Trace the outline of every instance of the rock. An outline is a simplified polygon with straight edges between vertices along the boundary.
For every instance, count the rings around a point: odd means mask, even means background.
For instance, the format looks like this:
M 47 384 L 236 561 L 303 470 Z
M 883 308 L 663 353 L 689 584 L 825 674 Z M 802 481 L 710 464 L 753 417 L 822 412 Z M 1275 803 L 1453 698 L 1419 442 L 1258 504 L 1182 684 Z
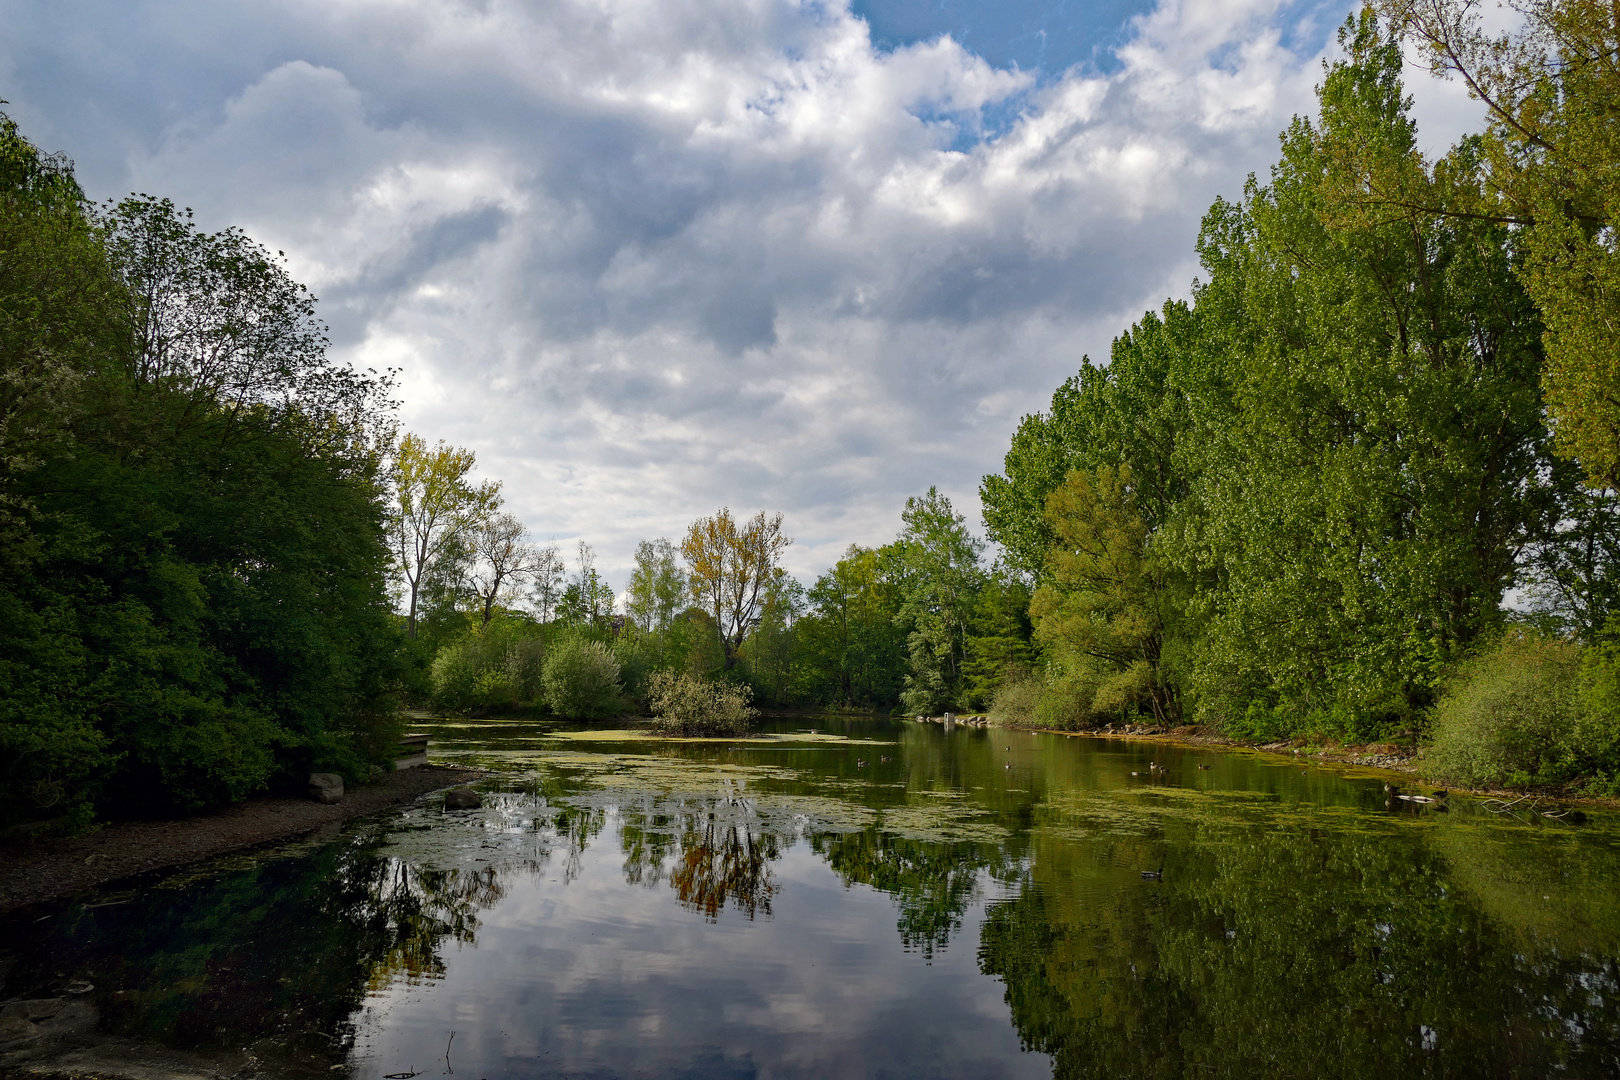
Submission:
M 0 1046 L 19 1042 L 37 1037 L 40 1033 L 39 1029 L 25 1017 L 12 1015 L 0 1017 Z
M 31 999 L 15 1001 L 0 1009 L 0 1018 L 20 1018 L 30 1021 L 42 1020 L 53 1016 L 68 1003 L 63 999 L 49 998 L 47 999 Z
M 444 803 L 445 809 L 474 809 L 482 807 L 482 800 L 478 793 L 468 787 L 452 788 L 445 793 Z
M 344 798 L 344 784 L 341 776 L 333 773 L 312 773 L 309 777 L 307 793 L 310 799 L 325 804 L 336 804 Z

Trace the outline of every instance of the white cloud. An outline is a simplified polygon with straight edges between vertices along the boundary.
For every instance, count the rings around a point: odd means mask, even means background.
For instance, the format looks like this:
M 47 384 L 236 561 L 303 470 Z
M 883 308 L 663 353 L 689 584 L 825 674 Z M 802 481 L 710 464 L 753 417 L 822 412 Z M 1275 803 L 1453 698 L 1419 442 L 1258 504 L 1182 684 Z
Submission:
M 238 223 L 288 258 L 321 297 L 342 355 L 370 366 L 404 366 L 405 422 L 425 435 L 471 446 L 537 534 L 590 539 L 619 583 L 637 538 L 669 533 L 719 505 L 786 510 L 797 572 L 818 572 L 850 541 L 881 542 L 894 533 L 902 500 L 936 482 L 974 516 L 978 476 L 998 468 L 1013 425 L 1144 308 L 1187 290 L 1197 221 L 1216 193 L 1236 194 L 1246 172 L 1266 169 L 1287 116 L 1310 109 L 1320 60 L 1285 47 L 1300 23 L 1321 17 L 1272 0 L 1166 0 L 1136 21 L 1110 73 L 1077 68 L 1041 86 L 1026 73 L 995 69 L 947 38 L 882 53 L 840 0 L 724 0 L 701 7 L 643 0 L 281 2 L 233 9 L 153 0 L 133 20 L 110 4 L 105 42 L 82 24 L 43 76 L 25 50 L 60 33 L 60 16 L 42 4 L 0 51 L 4 93 L 41 138 L 81 158 L 83 178 L 98 195 L 136 188 L 173 195 L 214 223 Z M 122 48 L 164 69 L 96 66 L 97 50 Z M 113 125 L 127 148 L 118 160 L 102 156 Z M 1468 110 L 1425 89 L 1452 123 Z

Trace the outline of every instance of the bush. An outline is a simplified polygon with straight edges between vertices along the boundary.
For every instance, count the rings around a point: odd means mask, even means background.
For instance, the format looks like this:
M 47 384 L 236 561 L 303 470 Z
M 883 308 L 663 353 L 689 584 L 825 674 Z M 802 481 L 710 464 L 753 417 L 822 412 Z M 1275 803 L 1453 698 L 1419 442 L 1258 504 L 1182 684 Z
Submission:
M 648 704 L 654 716 L 654 727 L 660 731 L 685 736 L 718 736 L 742 734 L 748 730 L 757 712 L 748 706 L 753 692 L 749 686 L 706 681 L 691 674 L 662 671 L 653 673 L 647 681 Z
M 561 716 L 578 719 L 595 720 L 618 714 L 621 710 L 620 664 L 606 645 L 574 636 L 565 640 L 555 647 L 544 663 L 542 682 L 545 697 L 552 710 Z
M 990 703 L 989 714 L 992 720 L 999 725 L 1014 726 L 1029 726 L 1035 722 L 1036 708 L 1043 689 L 1042 679 L 1035 673 L 1025 671 L 1008 675 L 995 690 Z
M 1580 732 L 1591 725 L 1583 723 L 1582 659 L 1580 646 L 1573 641 L 1521 629 L 1509 632 L 1493 649 L 1464 666 L 1453 679 L 1438 704 L 1428 746 L 1421 757 L 1426 772 L 1437 778 L 1474 787 L 1514 787 L 1543 786 L 1571 781 L 1581 770 Z
M 501 618 L 443 647 L 431 663 L 432 705 L 448 714 L 465 714 L 518 709 L 541 698 L 545 647 L 538 628 L 521 619 Z

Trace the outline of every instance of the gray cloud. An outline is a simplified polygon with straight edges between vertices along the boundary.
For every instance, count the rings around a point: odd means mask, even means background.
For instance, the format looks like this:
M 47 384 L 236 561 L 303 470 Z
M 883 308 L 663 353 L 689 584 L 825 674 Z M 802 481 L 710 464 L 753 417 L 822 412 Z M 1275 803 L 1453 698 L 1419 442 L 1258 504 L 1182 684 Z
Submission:
M 973 515 L 978 476 L 997 467 L 1016 420 L 1145 308 L 1187 290 L 1197 220 L 1212 198 L 1268 164 L 1288 114 L 1309 109 L 1319 61 L 1283 45 L 1321 13 L 1268 0 L 1168 0 L 1133 24 L 1107 73 L 1077 68 L 1046 84 L 990 66 L 947 39 L 884 53 L 840 1 L 720 0 L 701 8 L 651 0 L 443 3 L 322 2 L 57 4 L 12 2 L 0 55 L 0 94 L 34 138 L 77 158 L 86 187 L 100 197 L 137 189 L 172 195 L 213 226 L 237 222 L 288 258 L 321 298 L 342 358 L 405 368 L 405 421 L 423 434 L 470 446 L 537 534 L 590 539 L 619 583 L 637 538 L 669 534 L 720 505 L 787 511 L 796 571 L 815 573 L 852 541 L 879 543 L 894 533 L 902 500 L 936 482 Z M 998 135 L 979 137 L 984 108 L 1017 116 Z M 1437 115 L 1467 114 L 1442 93 Z

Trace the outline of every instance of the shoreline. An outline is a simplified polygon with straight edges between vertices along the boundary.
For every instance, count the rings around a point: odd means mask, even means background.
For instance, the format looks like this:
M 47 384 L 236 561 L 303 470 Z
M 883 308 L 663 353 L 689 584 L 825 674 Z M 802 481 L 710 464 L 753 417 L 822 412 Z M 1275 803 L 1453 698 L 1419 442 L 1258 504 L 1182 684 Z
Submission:
M 1244 741 L 1194 728 L 1160 731 L 1137 728 L 1116 730 L 1067 730 L 1009 725 L 1003 725 L 1006 729 L 1070 737 L 1138 740 L 1173 745 L 1270 755 L 1285 761 L 1309 762 L 1314 765 L 1366 770 L 1392 774 L 1427 788 L 1489 799 L 1519 800 L 1524 799 L 1620 810 L 1620 799 L 1540 790 L 1522 790 L 1495 788 L 1473 788 L 1426 779 L 1417 774 L 1416 755 L 1391 747 L 1389 752 L 1359 753 L 1389 746 L 1384 744 L 1330 748 L 1299 746 L 1287 740 L 1262 743 Z
M 81 838 L 35 837 L 0 845 L 0 915 L 152 871 L 177 868 L 218 856 L 325 831 L 335 833 L 345 822 L 405 805 L 431 792 L 482 778 L 482 771 L 430 764 L 389 773 L 376 783 L 347 790 L 341 802 L 325 805 L 305 798 L 281 797 L 253 798 L 215 814 L 173 819 L 114 821 Z

